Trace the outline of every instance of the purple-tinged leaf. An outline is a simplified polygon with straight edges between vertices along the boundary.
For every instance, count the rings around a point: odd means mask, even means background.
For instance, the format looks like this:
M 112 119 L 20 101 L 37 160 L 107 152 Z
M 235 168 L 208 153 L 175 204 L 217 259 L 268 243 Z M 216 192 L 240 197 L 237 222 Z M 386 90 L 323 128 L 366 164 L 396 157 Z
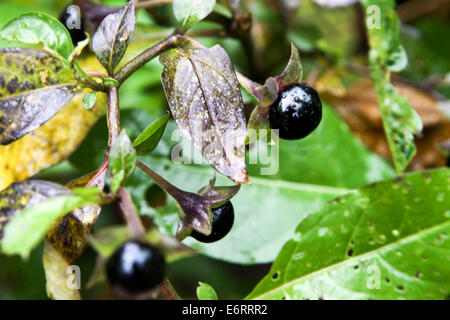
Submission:
M 295 45 L 291 41 L 291 54 L 290 59 L 285 69 L 282 74 L 276 77 L 277 82 L 279 87 L 279 91 L 281 91 L 286 87 L 290 85 L 295 83 L 299 83 L 302 79 L 303 75 L 303 70 L 298 50 Z
M 168 102 L 174 119 L 185 136 L 201 151 L 203 156 L 217 171 L 238 183 L 248 183 L 245 161 L 245 147 L 246 125 L 242 99 L 236 74 L 230 59 L 222 47 L 217 45 L 210 49 L 183 48 L 174 49 L 160 58 L 164 66 L 162 80 Z
M 60 60 L 46 53 L 33 50 L 17 48 L 0 49 L 0 144 L 5 145 L 18 139 L 41 126 L 51 118 L 72 98 L 79 88 L 74 75 L 70 70 L 66 68 Z
M 102 21 L 93 38 L 93 49 L 98 59 L 108 72 L 109 74 L 113 74 L 115 68 L 119 63 L 123 57 L 130 41 L 135 27 L 135 10 L 134 1 L 131 1 L 118 11 L 110 14 Z

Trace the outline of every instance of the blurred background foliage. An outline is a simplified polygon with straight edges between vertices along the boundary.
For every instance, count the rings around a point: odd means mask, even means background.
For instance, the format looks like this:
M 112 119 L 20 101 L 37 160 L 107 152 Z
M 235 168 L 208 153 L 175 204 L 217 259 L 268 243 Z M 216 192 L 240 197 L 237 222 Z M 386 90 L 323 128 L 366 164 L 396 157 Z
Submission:
M 291 41 L 299 48 L 307 82 L 315 86 L 327 103 L 324 120 L 317 132 L 300 143 L 282 142 L 280 148 L 280 172 L 275 176 L 266 178 L 299 183 L 306 183 L 345 188 L 353 188 L 394 176 L 377 106 L 373 83 L 368 76 L 367 43 L 363 9 L 357 1 L 269 0 L 242 0 L 240 13 L 250 13 L 252 18 L 246 32 L 227 37 L 223 25 L 214 17 L 196 25 L 189 33 L 207 47 L 219 43 L 226 49 L 238 71 L 259 82 L 282 71 L 289 57 Z M 425 128 L 422 134 L 416 138 L 418 153 L 410 165 L 409 170 L 418 170 L 446 165 L 447 157 L 444 146 L 450 139 L 449 108 L 447 100 L 450 96 L 450 43 L 447 38 L 450 33 L 450 1 L 434 0 L 397 1 L 397 12 L 400 18 L 402 39 L 409 59 L 408 67 L 399 74 L 394 75 L 394 81 L 422 118 Z M 216 289 L 220 299 L 243 298 L 269 270 L 270 264 L 244 265 L 228 263 L 205 255 L 197 255 L 170 264 L 169 277 L 182 296 L 195 299 L 195 289 L 198 281 L 209 283 Z M 161 64 L 155 59 L 133 75 L 121 88 L 120 101 L 123 117 L 123 125 L 132 139 L 168 108 L 160 82 Z M 42 251 L 41 245 L 24 264 L 18 257 L 0 256 L 0 299 L 46 299 L 45 282 L 41 259 Z M 100 118 L 85 141 L 70 159 L 40 173 L 37 177 L 65 183 L 80 175 L 96 168 L 103 161 L 105 127 L 104 118 Z M 130 47 L 124 60 L 130 59 L 139 51 L 171 33 L 174 23 L 170 5 L 165 5 L 148 12 L 139 10 L 134 44 Z M 57 17 L 69 1 L 53 0 L 1 0 L 0 5 L 0 25 L 23 12 L 40 11 Z M 79 263 L 83 271 L 82 295 L 86 298 L 112 298 L 105 284 L 95 286 L 92 290 L 84 290 L 95 263 L 95 252 L 89 248 Z M 144 186 L 153 191 L 135 199 L 150 211 L 167 203 L 167 196 L 152 183 Z M 120 216 L 114 206 L 107 206 L 95 228 L 122 222 Z M 169 140 L 173 123 L 169 123 L 167 133 L 155 152 L 160 158 L 167 157 L 172 145 Z M 252 98 L 243 91 L 248 113 L 254 105 Z M 125 1 L 113 0 L 102 3 L 113 6 L 123 5 Z M 249 173 L 258 175 L 259 167 L 249 166 Z M 12 45 L 0 40 L 0 48 Z M 189 181 L 182 187 L 195 188 Z M 206 252 L 210 256 L 220 256 L 220 252 L 213 254 Z M 336 6 L 336 1 L 345 5 Z

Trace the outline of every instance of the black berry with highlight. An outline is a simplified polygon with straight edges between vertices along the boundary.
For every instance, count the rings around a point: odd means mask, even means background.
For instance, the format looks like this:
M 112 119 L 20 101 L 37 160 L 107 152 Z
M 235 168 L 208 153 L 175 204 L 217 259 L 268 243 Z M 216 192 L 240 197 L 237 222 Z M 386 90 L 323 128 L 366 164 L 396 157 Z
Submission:
M 286 88 L 279 94 L 278 98 L 270 108 L 269 114 L 270 126 L 273 129 L 279 129 L 279 138 L 290 140 L 300 139 L 308 135 L 317 128 L 322 118 L 322 104 L 319 95 L 313 88 L 306 84 L 302 83 L 292 85 Z
M 213 220 L 212 223 L 212 230 L 211 234 L 207 236 L 194 230 L 191 234 L 192 237 L 201 242 L 208 243 L 215 242 L 223 238 L 228 234 L 232 227 L 234 222 L 234 209 L 232 203 L 229 201 L 223 205 L 217 208 L 212 209 Z
M 134 240 L 125 243 L 118 249 L 114 253 L 109 259 L 106 266 L 106 271 L 108 279 L 112 287 L 130 293 L 141 293 L 149 291 L 161 283 L 164 277 L 166 269 L 166 264 L 164 256 L 159 249 L 149 244 Z

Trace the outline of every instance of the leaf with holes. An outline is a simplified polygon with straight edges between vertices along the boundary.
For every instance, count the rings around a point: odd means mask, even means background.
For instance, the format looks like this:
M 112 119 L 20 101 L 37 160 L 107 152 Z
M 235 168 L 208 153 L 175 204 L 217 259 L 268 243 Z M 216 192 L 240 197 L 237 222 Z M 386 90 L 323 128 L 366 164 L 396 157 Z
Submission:
M 268 275 L 261 281 L 247 298 L 252 299 L 442 299 L 450 294 L 449 262 L 450 238 L 450 169 L 432 171 L 408 174 L 404 177 L 367 186 L 334 200 L 300 223 L 293 238 L 286 243 L 274 263 Z
M 243 108 L 242 97 L 236 75 L 230 59 L 222 47 L 217 45 L 210 49 L 179 48 L 161 56 L 160 60 L 164 66 L 162 80 L 167 99 L 174 119 L 184 135 L 201 151 L 203 156 L 216 170 L 238 183 L 248 183 L 245 161 L 245 147 L 246 123 Z
M 17 42 L 29 44 L 43 44 L 45 49 L 56 53 L 66 60 L 68 60 L 74 49 L 70 34 L 63 24 L 53 17 L 43 13 L 26 13 L 8 22 L 0 31 L 0 37 L 5 40 L 12 42 Z
M 30 251 L 36 246 L 57 219 L 77 208 L 90 204 L 97 204 L 102 202 L 101 194 L 98 188 L 77 188 L 70 190 L 58 184 L 39 180 L 31 180 L 14 184 L 0 193 L 0 217 L 2 222 L 3 237 L 1 240 L 1 248 L 3 253 L 11 255 L 18 254 L 24 257 L 28 256 Z
M 137 137 L 133 143 L 133 146 L 136 150 L 138 154 L 142 154 L 149 153 L 154 150 L 157 146 L 162 137 L 168 121 L 170 117 L 170 113 L 168 113 L 153 122 Z
M 131 36 L 134 30 L 136 21 L 135 14 L 135 8 L 134 1 L 131 1 L 121 9 L 108 15 L 101 23 L 93 37 L 93 49 L 97 57 L 109 74 L 113 74 L 115 68 L 119 63 L 123 57 L 131 39 Z
M 64 105 L 68 103 L 78 90 L 78 86 L 73 73 L 64 66 L 60 60 L 46 53 L 33 50 L 16 48 L 0 49 L 0 144 L 5 145 L 18 139 L 41 126 L 54 116 Z
M 173 7 L 174 15 L 179 24 L 180 31 L 183 32 L 190 28 L 194 24 L 199 21 L 203 19 L 212 12 L 216 3 L 216 0 L 173 0 Z
M 382 117 L 384 129 L 397 173 L 401 174 L 405 169 L 416 153 L 416 148 L 414 144 L 414 134 L 419 133 L 422 129 L 422 122 L 420 117 L 410 105 L 406 98 L 401 96 L 391 83 L 390 78 L 391 71 L 398 72 L 404 69 L 407 64 L 407 56 L 401 43 L 399 23 L 397 15 L 395 11 L 395 1 L 391 0 L 364 0 L 362 2 L 366 9 L 367 13 L 368 34 L 370 47 L 369 58 L 372 69 L 371 75 L 375 83 L 377 98 Z M 370 23 L 374 23 L 371 8 L 377 7 L 383 14 L 378 16 L 380 25 L 377 27 L 371 26 Z

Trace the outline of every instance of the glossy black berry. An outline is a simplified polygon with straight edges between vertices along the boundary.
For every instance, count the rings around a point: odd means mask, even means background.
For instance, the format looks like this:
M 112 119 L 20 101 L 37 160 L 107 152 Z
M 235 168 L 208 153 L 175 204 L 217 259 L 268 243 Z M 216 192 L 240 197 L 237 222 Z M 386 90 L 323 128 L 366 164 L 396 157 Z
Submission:
M 77 45 L 77 43 L 86 39 L 85 30 L 85 22 L 80 13 L 80 9 L 76 6 L 67 6 L 61 13 L 59 19 L 60 21 L 68 30 L 74 45 Z
M 148 291 L 152 289 L 162 281 L 164 277 L 166 269 L 166 264 L 165 259 L 160 250 L 152 245 L 133 240 L 125 243 L 111 256 L 107 263 L 106 268 L 107 276 L 112 287 L 131 293 L 140 293 Z
M 223 205 L 217 208 L 212 209 L 213 220 L 212 223 L 212 230 L 211 234 L 207 236 L 194 230 L 191 234 L 192 237 L 201 242 L 209 243 L 217 241 L 221 239 L 227 235 L 231 229 L 233 225 L 234 221 L 234 209 L 232 203 L 229 201 Z
M 291 140 L 299 139 L 308 136 L 319 124 L 322 117 L 322 105 L 318 93 L 311 87 L 303 83 L 289 86 L 282 91 L 275 102 L 270 108 L 269 114 L 270 126 L 273 129 L 278 129 L 280 138 Z

